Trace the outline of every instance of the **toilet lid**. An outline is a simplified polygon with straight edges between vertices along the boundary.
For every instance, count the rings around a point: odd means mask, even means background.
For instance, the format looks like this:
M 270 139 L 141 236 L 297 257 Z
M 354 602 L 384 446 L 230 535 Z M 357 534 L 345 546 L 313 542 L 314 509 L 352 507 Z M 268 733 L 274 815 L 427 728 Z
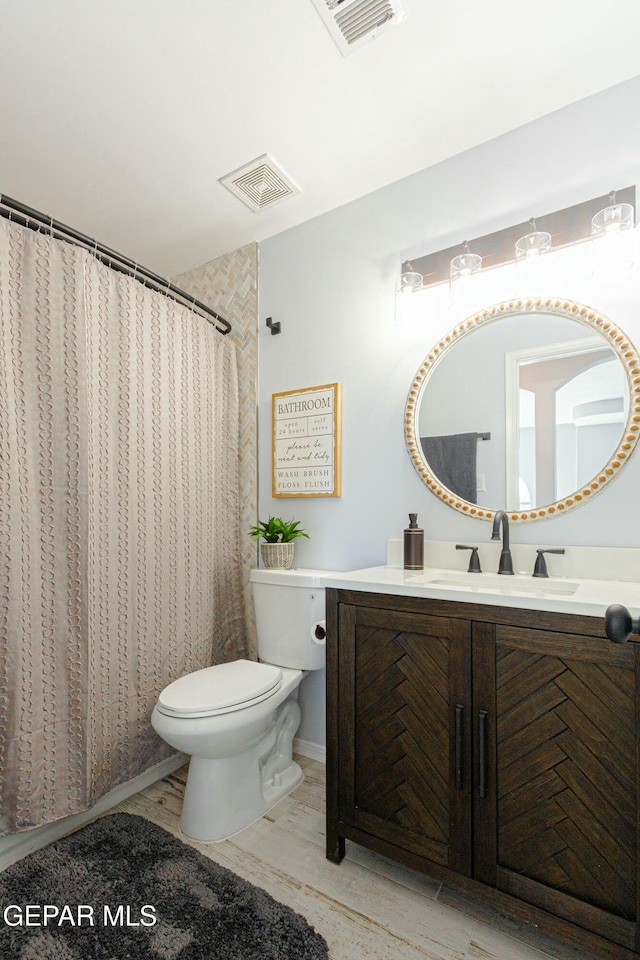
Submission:
M 276 666 L 245 660 L 238 660 L 201 669 L 178 679 L 162 690 L 159 699 L 159 708 L 174 715 L 189 716 L 204 715 L 237 709 L 251 701 L 266 699 L 279 688 L 282 678 L 282 671 Z

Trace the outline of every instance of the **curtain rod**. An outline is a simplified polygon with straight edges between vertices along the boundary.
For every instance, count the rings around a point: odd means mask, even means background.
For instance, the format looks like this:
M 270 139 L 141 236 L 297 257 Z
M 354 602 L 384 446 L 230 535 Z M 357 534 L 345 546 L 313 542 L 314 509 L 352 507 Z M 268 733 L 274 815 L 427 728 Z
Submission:
M 233 329 L 228 320 L 197 299 L 141 265 L 66 225 L 5 195 L 0 194 L 0 216 L 20 224 L 31 229 L 38 230 L 42 227 L 54 238 L 63 240 L 86 249 L 100 261 L 111 268 L 134 278 L 149 288 L 162 293 L 178 302 L 195 309 L 224 336 Z

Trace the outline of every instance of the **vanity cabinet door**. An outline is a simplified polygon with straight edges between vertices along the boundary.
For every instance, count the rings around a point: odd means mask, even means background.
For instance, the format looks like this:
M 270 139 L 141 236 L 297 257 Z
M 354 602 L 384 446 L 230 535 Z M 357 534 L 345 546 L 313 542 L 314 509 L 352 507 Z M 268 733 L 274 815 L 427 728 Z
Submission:
M 639 644 L 616 645 L 600 638 L 556 633 L 517 627 L 474 624 L 474 712 L 476 725 L 484 713 L 484 769 L 476 768 L 485 785 L 484 795 L 475 787 L 475 878 L 630 949 L 637 949 L 638 867 Z
M 340 772 L 339 819 L 361 832 L 469 876 L 471 869 L 471 771 L 470 622 L 349 604 L 338 605 L 339 660 Z

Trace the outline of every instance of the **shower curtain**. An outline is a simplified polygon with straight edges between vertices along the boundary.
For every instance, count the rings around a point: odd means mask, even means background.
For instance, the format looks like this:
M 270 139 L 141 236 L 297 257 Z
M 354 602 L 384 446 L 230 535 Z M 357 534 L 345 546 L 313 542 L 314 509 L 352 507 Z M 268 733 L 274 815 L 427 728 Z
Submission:
M 235 345 L 186 308 L 99 263 L 86 251 L 0 219 L 0 833 L 20 831 L 89 808 L 102 795 L 172 752 L 153 732 L 148 721 L 159 691 L 175 677 L 209 664 L 248 655 L 239 546 L 238 459 L 238 404 Z

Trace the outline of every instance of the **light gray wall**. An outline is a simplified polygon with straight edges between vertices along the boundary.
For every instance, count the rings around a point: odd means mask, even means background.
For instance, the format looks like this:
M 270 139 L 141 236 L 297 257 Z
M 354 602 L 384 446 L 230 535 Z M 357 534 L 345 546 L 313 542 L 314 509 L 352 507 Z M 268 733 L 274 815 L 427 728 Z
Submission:
M 265 518 L 271 513 L 299 519 L 312 539 L 297 542 L 296 566 L 344 570 L 385 563 L 385 540 L 401 536 L 409 511 L 418 513 L 428 539 L 482 542 L 490 537 L 488 523 L 460 515 L 436 499 L 420 481 L 406 453 L 403 435 L 403 413 L 408 387 L 430 346 L 466 315 L 516 293 L 513 268 L 505 267 L 474 277 L 471 300 L 450 311 L 446 284 L 415 297 L 412 314 L 396 317 L 395 285 L 402 260 L 430 252 L 640 182 L 640 82 L 638 78 L 530 124 L 259 244 L 259 514 Z M 339 499 L 271 499 L 271 393 L 336 382 L 343 384 L 342 495 Z M 587 505 L 564 516 L 512 528 L 512 541 L 549 545 L 637 545 L 640 540 L 640 454 L 636 454 L 624 472 Z M 618 322 L 636 344 L 640 344 L 640 273 L 616 286 L 599 285 L 585 273 L 588 243 L 548 257 L 550 273 L 541 279 L 540 295 L 548 293 L 587 303 Z M 324 743 L 320 678 L 313 678 L 301 698 L 305 719 L 299 736 Z M 282 323 L 282 335 L 271 337 L 263 322 L 268 315 Z M 468 402 L 461 384 L 457 402 Z M 382 137 L 393 137 L 393 131 L 379 131 Z

